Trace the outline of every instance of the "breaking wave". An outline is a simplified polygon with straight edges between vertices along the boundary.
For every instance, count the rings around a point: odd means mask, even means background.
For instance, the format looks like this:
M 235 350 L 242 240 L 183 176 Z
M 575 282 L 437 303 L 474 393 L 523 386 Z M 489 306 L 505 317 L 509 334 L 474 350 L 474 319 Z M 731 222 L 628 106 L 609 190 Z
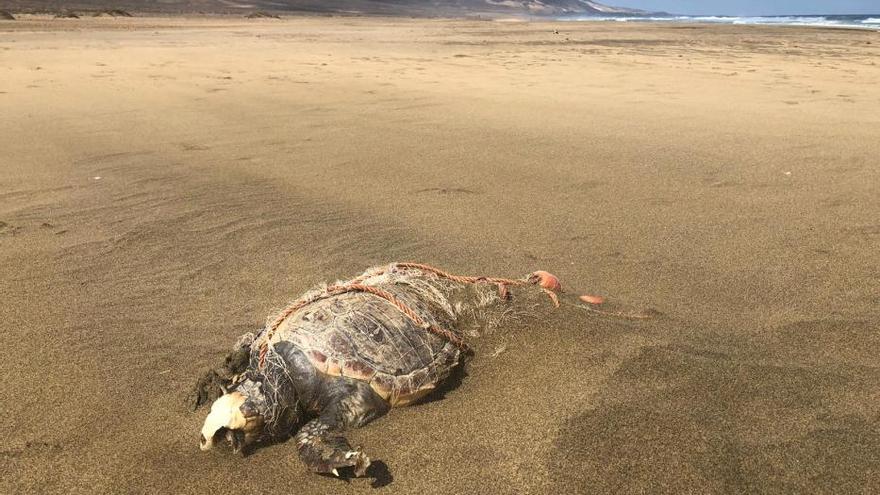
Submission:
M 835 27 L 870 29 L 880 30 L 880 17 L 850 15 L 832 16 L 693 16 L 612 16 L 605 15 L 599 16 L 587 16 L 575 15 L 562 17 L 559 20 L 577 21 L 640 22 L 665 22 L 712 23 L 745 25 L 781 25 Z

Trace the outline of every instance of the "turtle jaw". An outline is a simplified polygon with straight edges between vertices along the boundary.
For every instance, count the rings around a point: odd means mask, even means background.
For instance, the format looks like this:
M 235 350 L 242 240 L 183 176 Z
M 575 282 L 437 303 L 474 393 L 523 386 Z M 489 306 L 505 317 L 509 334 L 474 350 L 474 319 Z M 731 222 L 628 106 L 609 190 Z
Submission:
M 207 437 L 202 433 L 200 440 L 200 450 L 205 451 L 211 450 L 217 441 L 224 438 L 232 448 L 233 453 L 238 454 L 243 452 L 246 446 L 251 444 L 257 439 L 257 435 L 247 432 L 243 429 L 228 429 L 224 427 L 219 429 L 213 436 Z
M 206 438 L 204 434 L 200 434 L 200 450 L 205 451 L 206 451 L 210 450 L 213 446 L 213 439 L 211 438 Z

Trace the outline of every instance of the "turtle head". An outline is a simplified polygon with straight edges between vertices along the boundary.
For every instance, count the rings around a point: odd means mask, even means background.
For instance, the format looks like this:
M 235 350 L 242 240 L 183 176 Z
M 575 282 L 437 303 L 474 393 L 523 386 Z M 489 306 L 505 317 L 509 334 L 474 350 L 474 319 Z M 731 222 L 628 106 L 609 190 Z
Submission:
M 222 396 L 214 402 L 201 430 L 200 449 L 204 451 L 210 450 L 218 440 L 225 438 L 231 445 L 234 452 L 241 452 L 244 447 L 253 442 L 260 436 L 263 425 L 263 418 L 249 402 L 244 394 L 238 391 L 233 391 Z

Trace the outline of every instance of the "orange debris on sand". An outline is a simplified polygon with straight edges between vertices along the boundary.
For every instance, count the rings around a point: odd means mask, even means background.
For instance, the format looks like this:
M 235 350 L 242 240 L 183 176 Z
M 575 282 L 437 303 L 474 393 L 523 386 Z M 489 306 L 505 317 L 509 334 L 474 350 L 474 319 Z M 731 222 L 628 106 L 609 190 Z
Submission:
M 592 295 L 582 295 L 578 298 L 582 301 L 591 304 L 598 305 L 604 303 L 604 297 L 600 296 Z
M 529 277 L 529 282 L 538 284 L 541 287 L 556 292 L 562 292 L 563 290 L 558 278 L 554 275 L 545 271 L 534 271 Z

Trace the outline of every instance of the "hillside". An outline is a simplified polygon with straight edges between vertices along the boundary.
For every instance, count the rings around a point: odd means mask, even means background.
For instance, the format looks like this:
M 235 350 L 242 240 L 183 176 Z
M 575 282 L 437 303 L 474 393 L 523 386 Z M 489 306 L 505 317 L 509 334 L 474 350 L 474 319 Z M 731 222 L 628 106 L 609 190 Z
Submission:
M 230 14 L 252 12 L 257 10 L 279 12 L 345 13 L 357 14 L 451 16 L 484 13 L 548 15 L 574 14 L 617 15 L 640 14 L 644 11 L 606 5 L 588 0 L 380 0 L 163 0 L 156 1 L 132 0 L 82 0 L 66 1 L 6 0 L 2 6 L 14 12 L 31 12 L 72 10 L 77 11 L 95 11 L 112 8 L 124 9 L 137 13 L 226 13 Z

